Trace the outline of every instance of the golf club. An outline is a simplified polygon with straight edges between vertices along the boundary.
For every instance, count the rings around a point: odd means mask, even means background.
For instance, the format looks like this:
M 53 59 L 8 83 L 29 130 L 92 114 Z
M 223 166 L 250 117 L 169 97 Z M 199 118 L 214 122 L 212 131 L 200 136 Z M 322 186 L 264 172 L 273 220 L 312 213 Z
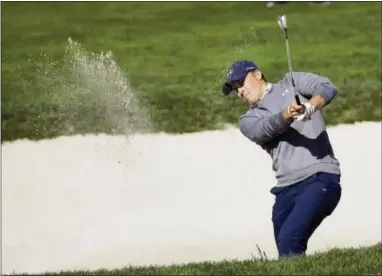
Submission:
M 278 16 L 278 23 L 282 30 L 283 29 L 285 33 L 285 40 L 287 56 L 289 70 L 291 77 L 291 82 L 293 89 L 296 101 L 298 105 L 301 105 L 301 103 L 295 88 L 295 84 L 292 72 L 292 67 L 290 54 L 289 47 L 288 37 L 287 20 L 285 15 L 280 15 L 282 16 Z

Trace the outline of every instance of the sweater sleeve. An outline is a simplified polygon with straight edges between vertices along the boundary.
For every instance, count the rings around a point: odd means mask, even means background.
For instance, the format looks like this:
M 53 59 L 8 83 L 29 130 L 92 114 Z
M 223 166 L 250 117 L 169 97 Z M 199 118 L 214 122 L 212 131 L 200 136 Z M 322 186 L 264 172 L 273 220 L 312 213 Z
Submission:
M 239 121 L 239 128 L 242 134 L 252 141 L 260 145 L 264 144 L 270 141 L 285 132 L 290 126 L 293 120 L 285 120 L 281 112 L 273 115 L 267 116 L 263 116 L 258 113 L 254 111 L 251 111 L 242 116 Z
M 322 96 L 325 101 L 325 104 L 328 105 L 334 98 L 337 94 L 337 89 L 330 80 L 326 77 L 320 76 L 316 74 L 312 73 L 304 72 L 293 72 L 293 79 L 294 77 L 297 92 L 309 99 L 314 95 L 318 95 Z M 288 73 L 284 76 L 290 81 L 290 73 Z

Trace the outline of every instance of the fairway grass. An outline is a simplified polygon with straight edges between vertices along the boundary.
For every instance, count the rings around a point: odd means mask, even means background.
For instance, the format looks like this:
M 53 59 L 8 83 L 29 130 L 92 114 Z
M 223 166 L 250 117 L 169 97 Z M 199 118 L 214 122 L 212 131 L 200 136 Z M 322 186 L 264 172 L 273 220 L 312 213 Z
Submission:
M 277 25 L 277 14 L 287 13 L 290 36 L 290 45 L 294 71 L 308 71 L 329 77 L 339 89 L 339 95 L 325 111 L 325 118 L 328 124 L 349 123 L 360 121 L 381 121 L 381 4 L 377 2 L 337 2 L 328 7 L 314 6 L 307 3 L 292 3 L 268 10 L 263 2 L 181 2 L 177 3 L 149 2 L 77 2 L 27 3 L 5 2 L 2 7 L 2 140 L 22 138 L 38 139 L 70 134 L 102 132 L 113 133 L 124 133 L 125 128 L 119 128 L 115 118 L 129 117 L 128 107 L 117 104 L 125 94 L 134 93 L 147 112 L 148 127 L 137 124 L 128 126 L 135 130 L 155 132 L 180 133 L 222 128 L 226 124 L 236 124 L 239 116 L 246 111 L 246 107 L 237 97 L 223 97 L 220 90 L 228 66 L 236 59 L 252 59 L 261 67 L 271 82 L 281 79 L 288 70 L 283 33 Z M 66 53 L 69 38 L 81 44 L 86 51 L 99 54 L 111 51 L 130 88 L 121 91 L 117 84 L 110 84 L 89 82 L 89 76 L 94 82 L 100 74 L 81 75 L 86 68 L 69 68 Z

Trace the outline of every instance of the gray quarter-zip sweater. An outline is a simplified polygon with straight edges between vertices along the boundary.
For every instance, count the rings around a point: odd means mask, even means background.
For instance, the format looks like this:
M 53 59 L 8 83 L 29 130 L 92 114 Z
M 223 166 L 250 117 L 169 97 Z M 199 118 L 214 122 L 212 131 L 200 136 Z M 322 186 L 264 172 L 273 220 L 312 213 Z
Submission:
M 288 121 L 283 118 L 282 111 L 291 103 L 295 100 L 293 90 L 290 84 L 290 75 L 288 72 L 283 79 L 278 82 L 271 85 L 263 98 L 249 109 L 245 114 L 240 117 L 239 124 L 239 128 L 243 135 L 263 148 L 272 157 L 273 165 L 272 167 L 275 172 L 277 181 L 276 187 L 280 187 L 292 185 L 318 172 L 325 172 L 329 173 L 340 174 L 340 167 L 339 162 L 336 158 L 326 131 L 326 126 L 321 111 L 318 110 L 313 113 L 310 120 L 306 121 Z M 296 86 L 301 102 L 303 103 L 309 100 L 311 96 L 316 94 L 321 95 L 324 99 L 327 106 L 337 94 L 337 89 L 328 78 L 305 72 L 293 72 Z

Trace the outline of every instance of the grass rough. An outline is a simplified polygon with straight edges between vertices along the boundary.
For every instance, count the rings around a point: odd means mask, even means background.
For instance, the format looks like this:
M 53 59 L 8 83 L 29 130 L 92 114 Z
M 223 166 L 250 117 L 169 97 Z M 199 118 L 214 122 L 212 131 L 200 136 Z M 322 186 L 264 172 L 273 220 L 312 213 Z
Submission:
M 259 259 L 237 260 L 228 260 L 212 262 L 190 263 L 178 265 L 160 266 L 129 266 L 119 269 L 110 270 L 106 269 L 47 272 L 42 275 L 60 275 L 67 276 L 72 275 L 76 276 L 83 275 L 382 275 L 382 242 L 372 246 L 341 249 L 337 248 L 304 257 L 301 256 L 276 260 Z

